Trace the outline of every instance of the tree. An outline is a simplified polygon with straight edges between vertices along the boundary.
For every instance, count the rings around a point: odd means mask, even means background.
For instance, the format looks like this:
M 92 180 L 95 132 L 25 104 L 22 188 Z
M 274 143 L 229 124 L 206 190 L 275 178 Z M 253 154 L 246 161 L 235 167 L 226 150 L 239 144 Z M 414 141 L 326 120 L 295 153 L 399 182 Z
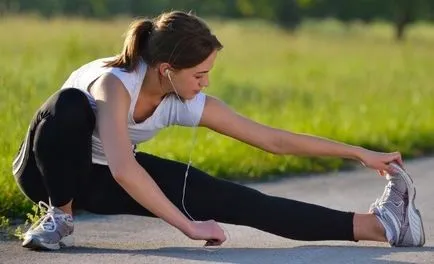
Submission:
M 398 41 L 400 41 L 404 39 L 404 32 L 408 24 L 414 19 L 415 11 L 417 9 L 416 5 L 421 1 L 413 0 L 396 0 L 394 1 L 395 19 L 395 36 Z

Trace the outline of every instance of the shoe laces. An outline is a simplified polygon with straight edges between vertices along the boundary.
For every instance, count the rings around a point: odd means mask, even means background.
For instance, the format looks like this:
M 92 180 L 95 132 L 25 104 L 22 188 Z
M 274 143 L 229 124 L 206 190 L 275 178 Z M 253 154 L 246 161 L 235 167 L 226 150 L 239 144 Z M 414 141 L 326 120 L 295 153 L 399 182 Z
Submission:
M 374 208 L 383 207 L 387 204 L 389 203 L 393 203 L 391 196 L 394 195 L 400 196 L 401 194 L 395 187 L 394 189 L 394 186 L 390 180 L 389 182 L 386 186 L 384 191 L 381 197 L 376 199 L 374 203 L 372 204 L 370 209 L 373 210 Z M 404 199 L 405 199 L 405 197 L 400 197 Z M 404 196 L 406 195 L 404 194 L 402 194 Z
M 54 232 L 57 228 L 57 224 L 55 220 L 55 213 L 54 208 L 51 204 L 49 205 L 42 201 L 39 201 L 38 206 L 41 210 L 46 210 L 46 214 L 37 221 L 29 230 L 33 230 L 34 227 L 39 226 L 45 231 L 50 232 Z

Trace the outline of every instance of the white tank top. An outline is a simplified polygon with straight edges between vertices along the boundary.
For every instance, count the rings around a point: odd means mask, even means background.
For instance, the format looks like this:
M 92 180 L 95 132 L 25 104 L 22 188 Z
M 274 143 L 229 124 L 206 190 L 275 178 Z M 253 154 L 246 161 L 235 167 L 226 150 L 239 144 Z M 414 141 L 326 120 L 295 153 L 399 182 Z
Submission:
M 206 94 L 200 93 L 190 100 L 184 101 L 188 105 L 188 109 L 173 93 L 166 96 L 157 107 L 152 115 L 144 121 L 140 123 L 136 123 L 133 118 L 133 113 L 141 86 L 148 66 L 141 60 L 136 70 L 131 72 L 127 72 L 120 68 L 107 67 L 103 67 L 104 62 L 114 58 L 113 57 L 96 60 L 84 65 L 73 72 L 63 85 L 61 89 L 74 88 L 81 90 L 86 95 L 93 110 L 97 112 L 96 103 L 92 95 L 88 91 L 89 85 L 104 73 L 110 73 L 116 76 L 123 84 L 130 95 L 131 101 L 128 113 L 128 131 L 132 146 L 132 151 L 135 151 L 136 144 L 149 140 L 161 129 L 172 125 L 191 126 L 197 126 L 201 118 L 206 98 Z M 96 125 L 92 137 L 92 162 L 98 164 L 107 165 L 107 161 L 104 152 Z

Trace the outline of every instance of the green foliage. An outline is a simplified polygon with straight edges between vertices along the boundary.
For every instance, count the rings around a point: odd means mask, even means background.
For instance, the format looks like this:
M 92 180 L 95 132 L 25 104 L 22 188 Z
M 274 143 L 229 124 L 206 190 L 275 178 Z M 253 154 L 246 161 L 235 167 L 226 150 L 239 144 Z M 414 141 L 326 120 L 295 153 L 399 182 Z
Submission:
M 25 232 L 30 226 L 37 224 L 40 219 L 46 214 L 46 210 L 40 209 L 37 205 L 33 205 L 31 208 L 32 213 L 24 213 L 29 210 L 23 210 L 13 216 L 16 217 L 23 217 L 25 214 L 26 218 L 24 224 L 18 224 L 12 225 L 10 219 L 12 217 L 11 215 L 7 216 L 0 215 L 0 240 L 2 235 L 7 238 L 17 238 L 22 240 Z
M 26 230 L 30 227 L 36 225 L 42 217 L 44 217 L 46 213 L 46 209 L 45 208 L 41 208 L 37 205 L 33 205 L 31 209 L 32 213 L 27 213 L 26 216 L 27 218 L 24 224 L 16 227 L 13 232 L 13 236 L 21 240 L 23 239 L 25 232 L 24 230 Z
M 10 222 L 9 219 L 4 216 L 0 216 L 0 230 L 8 228 L 10 226 Z
M 16 228 L 13 227 L 9 218 L 5 216 L 1 216 L 0 214 L 0 241 L 4 239 L 4 238 L 9 239 L 15 237 L 21 238 L 23 234 L 22 232 L 22 228 L 19 226 Z
M 0 216 L 0 235 L 4 235 L 7 238 L 17 238 L 21 240 L 23 239 L 25 231 L 31 226 L 37 224 L 40 219 L 46 214 L 46 210 L 41 210 L 37 205 L 33 205 L 31 209 L 32 213 L 26 213 L 26 221 L 22 224 L 12 226 L 8 217 L 4 216 Z M 19 216 L 23 216 L 25 211 L 21 211 Z
M 6 216 L 0 215 L 0 239 L 1 241 L 2 237 L 9 237 L 11 233 L 10 221 Z

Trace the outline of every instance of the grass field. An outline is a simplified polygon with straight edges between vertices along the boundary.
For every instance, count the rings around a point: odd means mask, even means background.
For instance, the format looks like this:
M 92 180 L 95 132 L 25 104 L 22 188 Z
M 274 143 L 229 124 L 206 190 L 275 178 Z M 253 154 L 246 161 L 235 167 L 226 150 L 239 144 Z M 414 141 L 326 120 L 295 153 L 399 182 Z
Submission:
M 379 150 L 389 151 L 400 150 L 407 158 L 422 155 L 434 150 L 434 102 L 433 98 L 434 38 L 434 26 L 421 24 L 410 27 L 407 42 L 398 44 L 393 41 L 393 32 L 389 25 L 380 23 L 369 26 L 358 24 L 344 26 L 332 21 L 307 23 L 294 35 L 287 34 L 272 26 L 261 22 L 213 21 L 212 26 L 225 47 L 219 56 L 211 75 L 211 86 L 206 92 L 220 97 L 236 110 L 258 121 L 272 126 L 303 133 L 310 133 Z M 19 192 L 14 183 L 11 173 L 11 162 L 34 112 L 49 95 L 58 89 L 71 71 L 85 62 L 99 57 L 110 56 L 118 52 L 123 43 L 122 34 L 130 21 L 123 19 L 101 22 L 72 19 L 60 19 L 45 21 L 30 17 L 8 17 L 0 19 L 0 97 L 0 215 L 20 215 L 31 206 Z M 338 159 L 282 157 L 272 155 L 201 128 L 193 156 L 194 165 L 214 175 L 232 179 L 253 179 L 266 178 L 272 175 L 289 175 L 302 172 L 317 172 L 341 168 L 345 163 Z M 142 145 L 140 149 L 162 156 L 187 161 L 190 146 L 191 130 L 183 128 L 171 128 L 164 131 L 154 139 Z

